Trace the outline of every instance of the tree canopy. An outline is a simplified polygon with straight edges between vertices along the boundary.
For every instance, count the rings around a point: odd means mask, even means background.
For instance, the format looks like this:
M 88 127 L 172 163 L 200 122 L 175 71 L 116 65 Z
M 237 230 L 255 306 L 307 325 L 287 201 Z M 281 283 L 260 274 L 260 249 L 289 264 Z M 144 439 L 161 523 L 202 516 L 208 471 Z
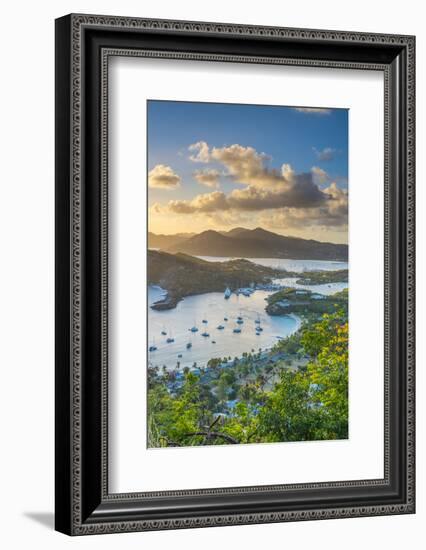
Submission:
M 184 374 L 151 372 L 149 377 L 148 406 L 148 447 L 299 441 L 334 439 L 345 439 L 348 435 L 348 325 L 346 312 L 338 311 L 332 314 L 324 314 L 318 321 L 307 323 L 295 334 L 277 344 L 271 353 L 278 353 L 279 359 L 267 364 L 261 362 L 258 356 L 250 354 L 231 364 L 218 359 L 211 362 L 210 368 L 198 374 L 186 369 Z M 292 365 L 294 357 L 305 359 L 303 363 Z

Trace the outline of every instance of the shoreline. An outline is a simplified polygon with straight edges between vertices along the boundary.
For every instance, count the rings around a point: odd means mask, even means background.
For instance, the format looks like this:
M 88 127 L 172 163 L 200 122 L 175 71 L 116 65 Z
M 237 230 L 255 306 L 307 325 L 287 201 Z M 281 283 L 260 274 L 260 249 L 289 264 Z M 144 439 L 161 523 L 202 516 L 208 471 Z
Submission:
M 301 328 L 305 320 L 303 317 L 293 313 L 280 315 L 280 317 L 286 317 L 295 321 L 295 327 L 286 336 L 280 337 L 276 336 L 273 344 L 267 347 L 263 348 L 262 347 L 260 352 L 258 347 L 254 352 L 252 347 L 229 361 L 226 360 L 219 364 L 221 368 L 227 368 L 237 366 L 240 362 L 244 361 L 243 353 L 255 354 L 259 353 L 263 356 L 259 360 L 265 360 L 273 351 L 275 344 L 297 333 Z M 222 358 L 220 357 L 211 356 L 203 365 L 197 364 L 197 367 L 185 365 L 177 366 L 181 362 L 177 360 L 173 366 L 165 365 L 168 372 L 174 372 L 182 374 L 187 368 L 191 372 L 196 372 L 214 370 L 214 367 L 209 367 L 207 364 L 209 360 L 217 360 Z M 152 361 L 148 361 L 148 368 L 155 369 L 160 369 L 161 365 L 154 365 Z M 235 358 L 237 358 L 237 362 L 235 362 Z
M 344 284 L 348 285 L 348 281 L 337 281 L 321 283 L 309 283 L 301 282 L 301 279 L 292 278 L 296 284 L 295 286 L 288 284 L 282 284 L 273 281 L 288 280 L 290 277 L 283 277 L 282 279 L 276 278 L 267 283 L 261 284 L 257 284 L 253 287 L 253 291 L 267 291 L 272 293 L 289 288 L 295 288 L 296 289 L 301 286 L 310 292 L 327 295 L 329 294 L 320 291 L 322 290 L 315 290 L 308 288 L 336 284 Z M 163 291 L 163 295 L 156 301 L 147 306 L 155 311 L 166 311 L 174 309 L 180 302 L 186 298 L 211 294 L 221 293 L 220 291 L 212 290 L 206 292 L 202 292 L 187 294 L 183 296 L 179 296 L 172 292 L 162 288 L 158 285 L 148 285 L 148 287 L 159 288 Z M 236 291 L 232 291 L 233 295 Z
M 329 269 L 330 261 L 323 261 L 322 265 L 315 266 L 301 265 L 301 273 L 296 266 L 286 266 L 267 265 L 253 262 L 245 258 L 234 260 L 225 259 L 221 262 L 210 262 L 195 256 L 150 251 L 148 258 L 148 282 L 155 285 L 160 285 L 168 291 L 149 306 L 157 311 L 174 309 L 180 301 L 186 297 L 214 292 L 225 292 L 227 288 L 234 293 L 242 292 L 243 294 L 255 290 L 265 290 L 280 291 L 286 284 L 284 279 L 295 279 L 297 284 L 308 287 L 313 284 L 348 283 L 348 269 Z M 297 262 L 293 258 L 289 262 Z M 296 267 L 296 271 L 291 268 Z

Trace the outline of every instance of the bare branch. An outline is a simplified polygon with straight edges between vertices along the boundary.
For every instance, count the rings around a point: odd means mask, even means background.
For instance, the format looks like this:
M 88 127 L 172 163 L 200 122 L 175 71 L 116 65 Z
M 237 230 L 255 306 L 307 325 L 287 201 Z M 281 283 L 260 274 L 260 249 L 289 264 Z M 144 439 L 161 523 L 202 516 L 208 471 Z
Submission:
M 227 441 L 232 444 L 238 444 L 239 442 L 235 439 L 230 436 L 229 435 L 218 432 L 204 431 L 197 431 L 199 432 L 195 432 L 184 434 L 184 437 L 200 436 L 204 436 L 207 438 L 205 439 L 214 438 L 221 438 Z
M 219 420 L 222 417 L 218 416 L 217 416 L 211 425 L 208 427 L 208 431 L 210 431 L 213 427 Z
M 171 447 L 178 447 L 182 446 L 178 443 L 163 436 L 160 436 L 159 440 L 163 440 L 166 442 L 166 446 Z

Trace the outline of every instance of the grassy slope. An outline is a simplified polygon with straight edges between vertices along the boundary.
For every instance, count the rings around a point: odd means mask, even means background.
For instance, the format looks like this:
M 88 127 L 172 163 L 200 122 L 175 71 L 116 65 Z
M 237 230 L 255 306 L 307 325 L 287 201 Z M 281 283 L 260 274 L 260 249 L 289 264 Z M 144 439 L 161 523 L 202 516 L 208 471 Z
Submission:
M 301 314 L 308 313 L 322 314 L 327 313 L 333 313 L 336 309 L 341 308 L 346 312 L 348 305 L 348 289 L 342 291 L 326 297 L 320 300 L 316 300 L 311 297 L 317 293 L 306 290 L 306 294 L 297 294 L 295 289 L 291 288 L 287 288 L 273 294 L 268 297 L 268 304 L 266 308 L 267 313 L 271 315 L 280 315 L 288 313 L 297 313 Z M 290 302 L 288 306 L 280 305 L 282 301 Z
M 310 285 L 334 283 L 337 282 L 348 282 L 348 272 L 347 268 L 342 270 L 330 271 L 323 271 L 307 272 L 303 273 L 301 277 L 297 281 L 298 284 Z

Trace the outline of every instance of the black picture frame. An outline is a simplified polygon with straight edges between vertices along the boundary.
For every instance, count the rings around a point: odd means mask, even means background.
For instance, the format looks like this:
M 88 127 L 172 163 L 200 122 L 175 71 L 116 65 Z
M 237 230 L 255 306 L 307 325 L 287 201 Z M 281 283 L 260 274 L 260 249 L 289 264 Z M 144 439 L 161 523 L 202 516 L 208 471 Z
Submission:
M 56 530 L 71 535 L 78 535 L 164 529 L 415 513 L 414 406 L 414 264 L 415 38 L 411 36 L 271 27 L 72 14 L 56 20 L 56 446 Z M 218 489 L 121 494 L 108 494 L 107 445 L 107 406 L 108 400 L 107 357 L 107 174 L 105 146 L 108 105 L 105 90 L 109 55 L 132 55 L 136 52 L 148 57 L 255 63 L 270 63 L 383 71 L 385 84 L 385 195 L 385 374 L 384 397 L 385 404 L 384 479 L 370 480 Z

